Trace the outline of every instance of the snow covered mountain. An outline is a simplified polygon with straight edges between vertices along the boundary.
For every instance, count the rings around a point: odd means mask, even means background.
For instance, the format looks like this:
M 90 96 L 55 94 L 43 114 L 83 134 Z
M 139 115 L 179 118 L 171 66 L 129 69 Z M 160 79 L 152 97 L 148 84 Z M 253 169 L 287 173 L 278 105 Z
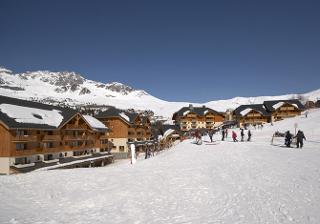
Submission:
M 115 106 L 122 109 L 127 109 L 132 108 L 140 110 L 151 110 L 157 115 L 169 117 L 180 108 L 189 104 L 188 102 L 168 102 L 155 97 L 142 90 L 136 90 L 129 86 L 117 82 L 107 83 L 107 84 L 86 79 L 81 75 L 74 72 L 62 72 L 40 71 L 28 72 L 17 74 L 6 68 L 0 66 L 0 95 L 2 95 L 24 99 L 38 101 L 46 103 L 63 103 L 71 106 L 82 105 L 108 105 Z M 265 100 L 282 99 L 287 99 L 300 97 L 306 100 L 313 100 L 320 99 L 320 89 L 318 90 L 304 94 L 292 94 L 280 96 L 246 97 L 238 97 L 226 100 L 212 101 L 204 104 L 207 106 L 219 111 L 224 111 L 230 108 L 235 108 L 242 104 L 260 103 Z M 201 104 L 193 103 L 196 107 Z

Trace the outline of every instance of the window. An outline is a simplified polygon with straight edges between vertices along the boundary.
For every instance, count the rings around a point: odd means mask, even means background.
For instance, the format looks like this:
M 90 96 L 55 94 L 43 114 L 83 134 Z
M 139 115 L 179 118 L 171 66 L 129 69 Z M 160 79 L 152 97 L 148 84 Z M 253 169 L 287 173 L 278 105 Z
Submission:
M 33 113 L 32 115 L 36 118 L 42 120 L 43 119 L 41 115 Z
M 43 148 L 53 148 L 53 143 L 51 142 L 47 142 L 43 143 Z
M 119 146 L 119 150 L 120 152 L 124 152 L 124 146 Z
M 28 134 L 26 130 L 16 130 L 16 136 L 23 136 Z
M 107 139 L 103 139 L 99 142 L 101 142 L 101 144 L 107 144 L 108 142 L 108 140 Z
M 17 143 L 16 146 L 16 150 L 22 150 L 26 149 L 26 144 L 22 143 Z

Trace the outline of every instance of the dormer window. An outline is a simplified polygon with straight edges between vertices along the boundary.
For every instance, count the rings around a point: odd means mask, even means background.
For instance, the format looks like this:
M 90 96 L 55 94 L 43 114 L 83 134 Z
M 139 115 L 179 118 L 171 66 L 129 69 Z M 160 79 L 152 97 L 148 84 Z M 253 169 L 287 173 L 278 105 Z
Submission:
M 43 119 L 41 115 L 33 113 L 32 114 L 35 118 L 43 120 L 41 119 Z

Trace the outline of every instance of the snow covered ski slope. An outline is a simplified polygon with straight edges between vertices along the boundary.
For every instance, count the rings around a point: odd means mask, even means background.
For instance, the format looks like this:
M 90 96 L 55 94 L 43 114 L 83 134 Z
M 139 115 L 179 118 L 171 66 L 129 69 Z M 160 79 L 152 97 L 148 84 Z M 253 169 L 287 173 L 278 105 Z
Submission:
M 273 223 L 320 223 L 320 110 L 310 111 L 308 118 L 300 117 L 285 120 L 277 123 L 273 126 L 267 126 L 262 130 L 253 130 L 252 142 L 232 142 L 230 137 L 222 143 L 219 135 L 214 135 L 216 145 L 205 144 L 209 138 L 205 137 L 202 145 L 191 144 L 192 140 L 185 141 L 172 149 L 146 160 L 140 160 L 133 166 L 126 160 L 108 167 L 84 169 L 44 171 L 18 175 L 0 177 L 0 223 L 148 223 L 241 223 L 246 224 Z M 294 132 L 294 122 L 303 130 L 307 138 L 304 149 L 278 147 L 270 144 L 271 136 L 275 130 Z

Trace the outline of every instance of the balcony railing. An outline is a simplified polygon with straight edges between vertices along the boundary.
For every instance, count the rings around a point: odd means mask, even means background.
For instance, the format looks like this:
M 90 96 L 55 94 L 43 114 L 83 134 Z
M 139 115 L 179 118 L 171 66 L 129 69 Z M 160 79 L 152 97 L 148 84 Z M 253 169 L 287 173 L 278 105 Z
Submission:
M 84 141 L 93 140 L 95 139 L 91 136 L 77 136 L 69 135 L 65 135 L 63 138 L 64 141 Z
M 38 137 L 39 136 L 29 135 L 18 135 L 13 137 L 12 136 L 12 141 L 15 142 L 35 142 L 39 140 Z
M 45 135 L 42 137 L 42 141 L 61 141 L 61 136 L 59 135 Z

